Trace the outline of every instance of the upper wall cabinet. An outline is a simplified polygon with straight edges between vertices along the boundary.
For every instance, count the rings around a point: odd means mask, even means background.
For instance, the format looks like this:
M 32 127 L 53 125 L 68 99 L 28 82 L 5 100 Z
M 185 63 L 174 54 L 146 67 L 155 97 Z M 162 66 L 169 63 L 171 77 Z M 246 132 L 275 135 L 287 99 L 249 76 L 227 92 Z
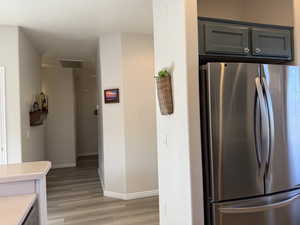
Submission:
M 252 28 L 252 53 L 254 56 L 271 57 L 290 58 L 292 53 L 291 48 L 291 33 L 289 30 L 285 30 L 261 28 Z
M 249 31 L 248 27 L 240 26 L 236 26 L 216 24 L 204 24 L 205 36 L 205 52 L 213 54 L 223 54 L 244 55 L 248 55 L 250 50 L 249 49 Z
M 247 23 L 241 22 L 207 18 L 199 18 L 199 46 L 200 60 L 204 63 L 208 61 L 235 61 L 246 62 L 279 63 L 293 60 L 293 38 L 292 40 L 293 32 L 293 27 L 287 27 L 259 24 Z

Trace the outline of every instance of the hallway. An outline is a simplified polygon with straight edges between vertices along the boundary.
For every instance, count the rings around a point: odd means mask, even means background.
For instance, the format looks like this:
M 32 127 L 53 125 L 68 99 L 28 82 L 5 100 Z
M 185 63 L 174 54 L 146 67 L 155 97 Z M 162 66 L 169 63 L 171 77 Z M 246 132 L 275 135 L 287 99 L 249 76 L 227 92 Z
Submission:
M 80 157 L 77 164 L 78 168 L 68 168 L 51 170 L 47 178 L 48 208 L 49 225 L 159 225 L 158 197 L 133 200 L 129 201 L 123 201 L 111 198 L 103 197 L 102 191 L 97 172 L 97 156 L 90 156 L 88 157 Z

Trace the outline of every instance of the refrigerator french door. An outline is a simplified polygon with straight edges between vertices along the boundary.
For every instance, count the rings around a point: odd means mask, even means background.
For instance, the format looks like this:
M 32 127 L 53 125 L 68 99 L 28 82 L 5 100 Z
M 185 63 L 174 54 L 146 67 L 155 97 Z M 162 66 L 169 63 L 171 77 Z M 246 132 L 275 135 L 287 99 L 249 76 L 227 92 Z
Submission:
M 270 147 L 269 164 L 265 175 L 266 191 L 268 194 L 287 190 L 295 188 L 300 188 L 300 129 L 300 71 L 298 67 L 277 65 L 261 65 L 261 75 L 266 91 L 266 100 L 270 113 Z
M 275 65 L 267 65 L 240 63 L 210 63 L 203 67 L 200 77 L 201 93 L 201 111 L 204 159 L 206 208 L 206 223 L 212 225 L 256 224 L 261 225 L 278 224 L 293 225 L 300 224 L 300 219 L 296 212 L 300 210 L 300 191 L 296 190 L 300 187 L 300 163 L 296 163 L 300 158 L 300 106 L 300 72 L 298 67 Z M 273 221 L 281 221 L 287 216 L 285 223 Z

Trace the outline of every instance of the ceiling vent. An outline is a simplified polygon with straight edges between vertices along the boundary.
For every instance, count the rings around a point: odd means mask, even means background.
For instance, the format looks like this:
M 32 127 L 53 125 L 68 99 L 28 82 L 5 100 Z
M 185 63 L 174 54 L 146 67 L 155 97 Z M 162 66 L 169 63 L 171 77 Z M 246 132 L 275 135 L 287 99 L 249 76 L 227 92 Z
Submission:
M 82 60 L 75 60 L 63 59 L 61 60 L 60 61 L 60 62 L 63 68 L 71 68 L 75 69 L 78 68 L 82 68 L 83 62 Z

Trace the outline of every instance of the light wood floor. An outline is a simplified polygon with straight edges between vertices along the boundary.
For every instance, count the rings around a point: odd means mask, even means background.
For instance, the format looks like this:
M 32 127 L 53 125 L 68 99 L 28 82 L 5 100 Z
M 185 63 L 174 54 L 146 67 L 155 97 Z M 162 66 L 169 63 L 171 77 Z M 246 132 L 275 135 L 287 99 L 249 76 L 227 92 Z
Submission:
M 49 225 L 159 225 L 158 202 L 158 198 L 149 198 L 127 201 L 123 201 L 111 198 L 103 197 L 102 191 L 97 172 L 97 159 L 94 157 L 83 157 L 78 160 L 78 168 L 73 168 L 57 169 L 51 170 L 47 178 L 48 208 Z

